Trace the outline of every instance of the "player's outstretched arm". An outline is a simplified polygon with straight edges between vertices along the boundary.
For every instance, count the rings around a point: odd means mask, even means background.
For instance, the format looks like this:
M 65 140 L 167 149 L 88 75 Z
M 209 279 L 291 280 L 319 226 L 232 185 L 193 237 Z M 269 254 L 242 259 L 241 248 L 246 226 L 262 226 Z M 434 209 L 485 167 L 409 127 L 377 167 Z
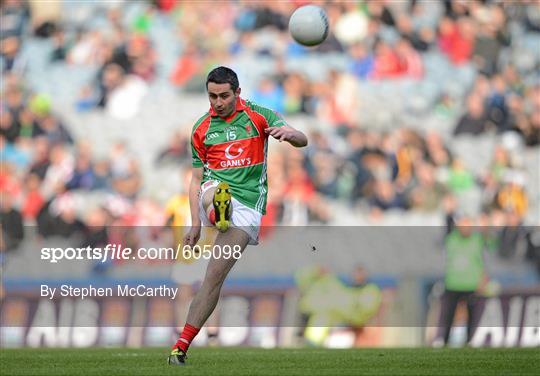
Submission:
M 265 132 L 281 142 L 285 141 L 289 142 L 292 146 L 297 147 L 304 147 L 308 145 L 308 140 L 306 136 L 303 132 L 299 131 L 288 125 L 286 125 L 279 127 L 270 127 L 265 129 Z

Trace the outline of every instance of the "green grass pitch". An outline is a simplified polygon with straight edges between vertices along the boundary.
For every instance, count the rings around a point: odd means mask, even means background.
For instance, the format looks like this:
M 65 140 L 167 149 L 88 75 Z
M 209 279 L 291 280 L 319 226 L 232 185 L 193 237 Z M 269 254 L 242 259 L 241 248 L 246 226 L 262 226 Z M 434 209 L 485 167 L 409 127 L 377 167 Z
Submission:
M 431 349 L 427 348 L 411 349 L 367 349 L 333 350 L 308 348 L 296 349 L 210 348 L 194 348 L 190 350 L 188 364 L 183 367 L 168 366 L 166 360 L 168 353 L 166 349 L 151 348 L 135 349 L 113 348 L 92 348 L 88 349 L 0 349 L 0 375 L 117 375 L 334 375 L 474 375 L 537 375 L 540 363 L 540 349 Z

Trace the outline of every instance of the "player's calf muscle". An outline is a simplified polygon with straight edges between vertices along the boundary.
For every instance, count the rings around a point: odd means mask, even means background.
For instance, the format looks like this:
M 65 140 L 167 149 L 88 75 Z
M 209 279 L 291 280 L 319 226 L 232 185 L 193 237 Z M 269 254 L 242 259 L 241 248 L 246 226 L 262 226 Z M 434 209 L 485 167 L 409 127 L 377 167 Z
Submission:
M 223 281 L 234 264 L 236 260 L 234 259 L 214 259 L 210 261 L 210 262 L 207 268 L 205 279 L 213 282 L 218 282 Z

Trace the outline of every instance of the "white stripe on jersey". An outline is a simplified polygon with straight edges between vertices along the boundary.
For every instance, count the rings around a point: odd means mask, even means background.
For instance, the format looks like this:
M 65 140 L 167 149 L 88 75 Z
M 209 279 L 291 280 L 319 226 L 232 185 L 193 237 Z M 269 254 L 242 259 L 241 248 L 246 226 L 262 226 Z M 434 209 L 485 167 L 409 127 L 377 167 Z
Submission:
M 264 204 L 264 198 L 267 191 L 265 187 L 267 168 L 267 154 L 268 138 L 265 139 L 264 148 L 264 163 L 262 172 L 259 181 L 259 187 L 260 193 L 259 198 L 255 206 L 255 210 L 262 212 L 262 207 Z

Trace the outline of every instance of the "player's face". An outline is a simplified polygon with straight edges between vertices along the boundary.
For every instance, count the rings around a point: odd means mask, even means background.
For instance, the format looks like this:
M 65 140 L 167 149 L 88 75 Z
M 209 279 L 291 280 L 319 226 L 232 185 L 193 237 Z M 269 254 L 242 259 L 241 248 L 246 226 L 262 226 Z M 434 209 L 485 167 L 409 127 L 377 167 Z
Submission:
M 240 87 L 234 93 L 229 83 L 220 84 L 212 82 L 208 82 L 208 92 L 209 100 L 211 105 L 214 110 L 220 117 L 225 118 L 231 115 L 234 111 L 236 107 L 236 102 L 240 94 Z

